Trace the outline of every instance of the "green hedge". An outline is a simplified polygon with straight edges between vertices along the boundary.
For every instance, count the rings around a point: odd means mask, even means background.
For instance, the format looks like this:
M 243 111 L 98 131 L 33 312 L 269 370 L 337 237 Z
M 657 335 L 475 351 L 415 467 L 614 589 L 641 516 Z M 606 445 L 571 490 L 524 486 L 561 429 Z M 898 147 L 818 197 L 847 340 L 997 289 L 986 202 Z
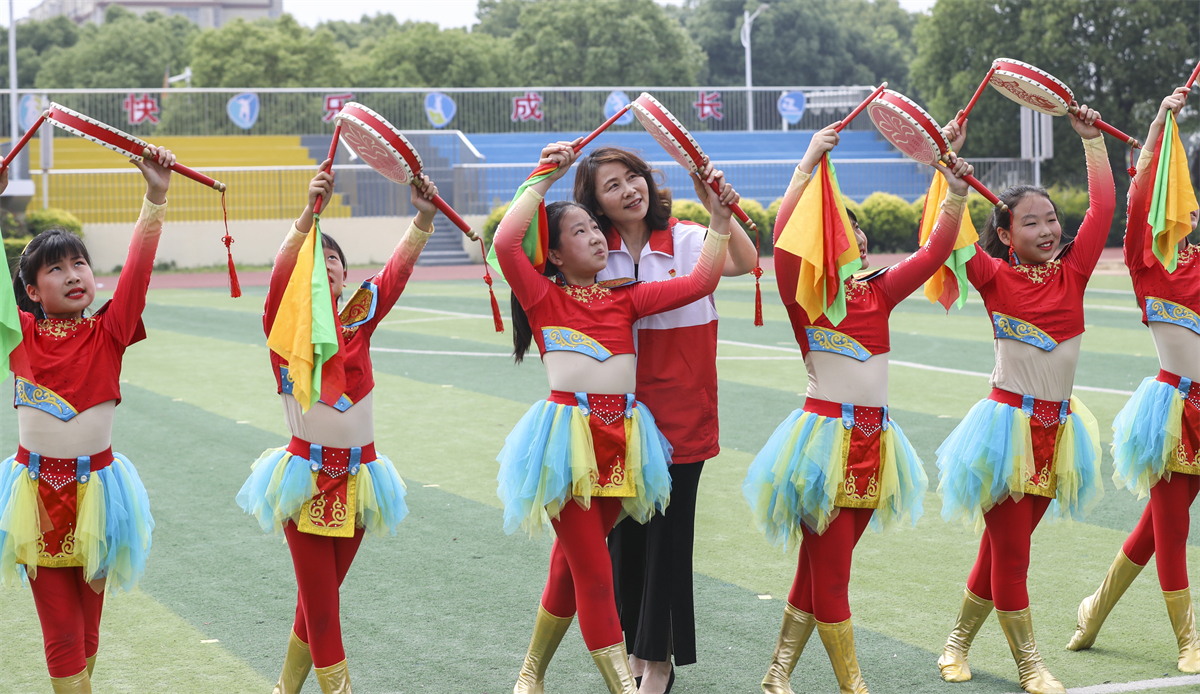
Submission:
M 914 212 L 914 206 L 897 196 L 887 193 L 875 192 L 861 204 L 861 212 L 858 216 L 860 226 L 867 235 L 869 248 L 878 252 L 912 251 L 916 248 L 919 223 L 919 213 Z
M 10 277 L 15 271 L 16 263 L 25 247 L 31 240 L 33 236 L 27 236 L 18 238 L 4 238 L 3 242 L 6 258 L 10 272 Z
M 673 200 L 672 207 L 671 216 L 681 220 L 690 221 L 700 224 L 707 227 L 710 222 L 711 216 L 701 203 L 691 200 Z
M 508 204 L 494 207 L 489 214 L 484 223 L 482 231 L 482 237 L 486 247 L 490 250 L 498 226 L 508 208 Z
M 62 228 L 82 237 L 82 223 L 80 219 L 68 211 L 56 208 L 47 208 L 26 213 L 26 226 L 30 234 L 35 235 L 52 228 Z

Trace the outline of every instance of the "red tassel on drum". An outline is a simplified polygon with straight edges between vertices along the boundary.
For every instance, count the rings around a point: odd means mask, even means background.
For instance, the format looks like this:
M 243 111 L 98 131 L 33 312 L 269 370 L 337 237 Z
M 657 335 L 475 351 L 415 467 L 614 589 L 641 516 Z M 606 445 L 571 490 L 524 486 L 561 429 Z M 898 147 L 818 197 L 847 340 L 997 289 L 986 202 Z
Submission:
M 755 314 L 754 325 L 761 328 L 764 324 L 760 280 L 763 271 L 760 265 L 760 255 L 759 239 L 760 231 L 755 224 L 751 223 L 755 234 L 755 242 L 756 264 L 752 271 L 755 278 Z
M 1134 158 L 1134 150 L 1131 146 L 1129 157 L 1130 161 L 1130 165 L 1127 172 L 1131 178 L 1136 177 L 1137 171 Z
M 242 292 L 240 286 L 231 252 L 231 246 L 234 240 L 229 233 L 227 214 L 225 199 L 225 193 L 223 190 L 221 195 L 223 217 L 226 233 L 222 240 L 227 250 L 227 260 L 230 283 L 231 298 L 238 298 L 242 296 Z
M 483 278 L 488 288 L 489 293 L 493 319 L 496 333 L 504 333 L 504 326 L 498 303 L 493 290 L 493 280 L 490 274 L 486 260 L 487 256 L 487 251 L 482 239 L 479 240 L 484 259 L 485 275 Z

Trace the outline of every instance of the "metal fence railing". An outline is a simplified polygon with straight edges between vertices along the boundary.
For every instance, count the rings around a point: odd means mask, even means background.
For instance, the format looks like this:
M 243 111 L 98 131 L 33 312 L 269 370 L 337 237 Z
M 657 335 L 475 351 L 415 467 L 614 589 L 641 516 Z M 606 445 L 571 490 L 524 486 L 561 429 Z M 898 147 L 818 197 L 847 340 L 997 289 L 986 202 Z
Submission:
M 933 169 L 906 159 L 833 159 L 842 193 L 859 202 L 878 191 L 893 193 L 911 202 L 924 196 L 932 179 Z M 496 206 L 506 204 L 536 164 L 483 164 L 462 164 L 454 169 L 455 207 L 461 214 L 486 214 Z M 765 207 L 784 194 L 798 160 L 761 160 L 757 161 L 716 161 L 743 198 L 756 200 Z M 977 178 L 995 192 L 1019 183 L 1033 183 L 1032 161 L 1016 159 L 972 159 Z M 671 190 L 676 199 L 695 199 L 693 186 L 686 171 L 672 161 L 650 163 L 660 174 L 661 183 Z M 548 191 L 547 201 L 565 200 L 571 196 L 571 185 L 561 184 Z
M 605 103 L 615 90 L 635 99 L 643 90 L 655 95 L 689 129 L 699 131 L 747 131 L 747 94 L 753 95 L 755 130 L 817 129 L 845 115 L 871 91 L 871 86 L 817 87 L 727 87 L 691 87 L 530 87 L 503 89 L 325 89 L 220 89 L 178 88 L 164 89 L 18 90 L 18 98 L 29 104 L 29 111 L 36 113 L 35 101 L 24 99 L 30 94 L 45 103 L 53 101 L 145 139 L 166 135 L 307 135 L 333 132 L 332 116 L 345 100 L 359 101 L 377 111 L 400 129 L 454 128 L 469 133 L 589 131 L 605 120 Z M 798 123 L 787 126 L 776 105 L 782 94 L 799 91 L 805 94 L 805 109 Z M 0 135 L 8 136 L 9 128 L 9 93 L 0 93 Z M 855 129 L 872 127 L 864 117 L 850 126 Z M 640 130 L 638 123 L 615 125 L 616 129 Z M 433 97 L 427 98 L 432 93 L 441 94 L 449 100 Z M 246 94 L 254 95 L 239 102 L 238 97 Z

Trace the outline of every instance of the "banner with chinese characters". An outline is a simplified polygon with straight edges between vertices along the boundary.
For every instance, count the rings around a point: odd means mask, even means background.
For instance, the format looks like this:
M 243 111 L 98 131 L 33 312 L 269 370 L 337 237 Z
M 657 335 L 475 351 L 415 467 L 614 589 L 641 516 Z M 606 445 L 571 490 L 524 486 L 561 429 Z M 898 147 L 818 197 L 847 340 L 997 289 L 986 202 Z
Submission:
M 354 99 L 354 93 L 345 92 L 344 93 L 334 94 L 324 96 L 322 121 L 326 123 L 332 122 L 344 105 Z
M 712 118 L 716 120 L 723 120 L 723 114 L 721 110 L 723 106 L 719 92 L 710 92 L 700 91 L 697 101 L 693 103 L 698 119 L 702 121 Z
M 541 107 L 542 98 L 539 93 L 530 91 L 520 96 L 512 97 L 513 107 L 511 118 L 512 122 L 525 122 L 531 120 L 541 122 L 544 117 Z
M 146 121 L 156 125 L 160 120 L 157 115 L 160 111 L 157 99 L 148 93 L 140 95 L 131 92 L 126 98 L 123 105 L 128 117 L 128 125 L 138 125 Z

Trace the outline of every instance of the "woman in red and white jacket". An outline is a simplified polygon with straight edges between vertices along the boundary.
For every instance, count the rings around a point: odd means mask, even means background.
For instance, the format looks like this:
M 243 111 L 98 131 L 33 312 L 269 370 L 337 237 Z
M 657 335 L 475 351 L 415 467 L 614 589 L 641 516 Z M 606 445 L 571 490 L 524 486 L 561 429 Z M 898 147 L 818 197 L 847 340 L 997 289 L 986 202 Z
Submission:
M 657 424 L 673 448 L 671 513 L 654 516 L 645 526 L 629 518 L 616 525 L 609 537 L 617 603 L 640 693 L 657 694 L 668 691 L 674 679 L 673 666 L 696 663 L 692 575 L 692 556 L 697 489 L 704 462 L 719 453 L 716 358 L 718 314 L 711 294 L 678 309 L 640 319 L 635 325 L 637 352 L 637 398 L 659 414 Z M 666 280 L 689 273 L 698 259 L 708 228 L 671 217 L 671 195 L 656 185 L 651 167 L 636 153 L 616 147 L 600 147 L 579 161 L 574 186 L 574 199 L 597 217 L 608 241 L 609 261 L 599 280 L 627 277 L 645 281 Z M 746 275 L 755 265 L 755 244 L 742 230 L 733 230 L 723 276 Z M 707 201 L 707 183 L 722 176 L 710 165 L 693 179 L 699 200 Z

